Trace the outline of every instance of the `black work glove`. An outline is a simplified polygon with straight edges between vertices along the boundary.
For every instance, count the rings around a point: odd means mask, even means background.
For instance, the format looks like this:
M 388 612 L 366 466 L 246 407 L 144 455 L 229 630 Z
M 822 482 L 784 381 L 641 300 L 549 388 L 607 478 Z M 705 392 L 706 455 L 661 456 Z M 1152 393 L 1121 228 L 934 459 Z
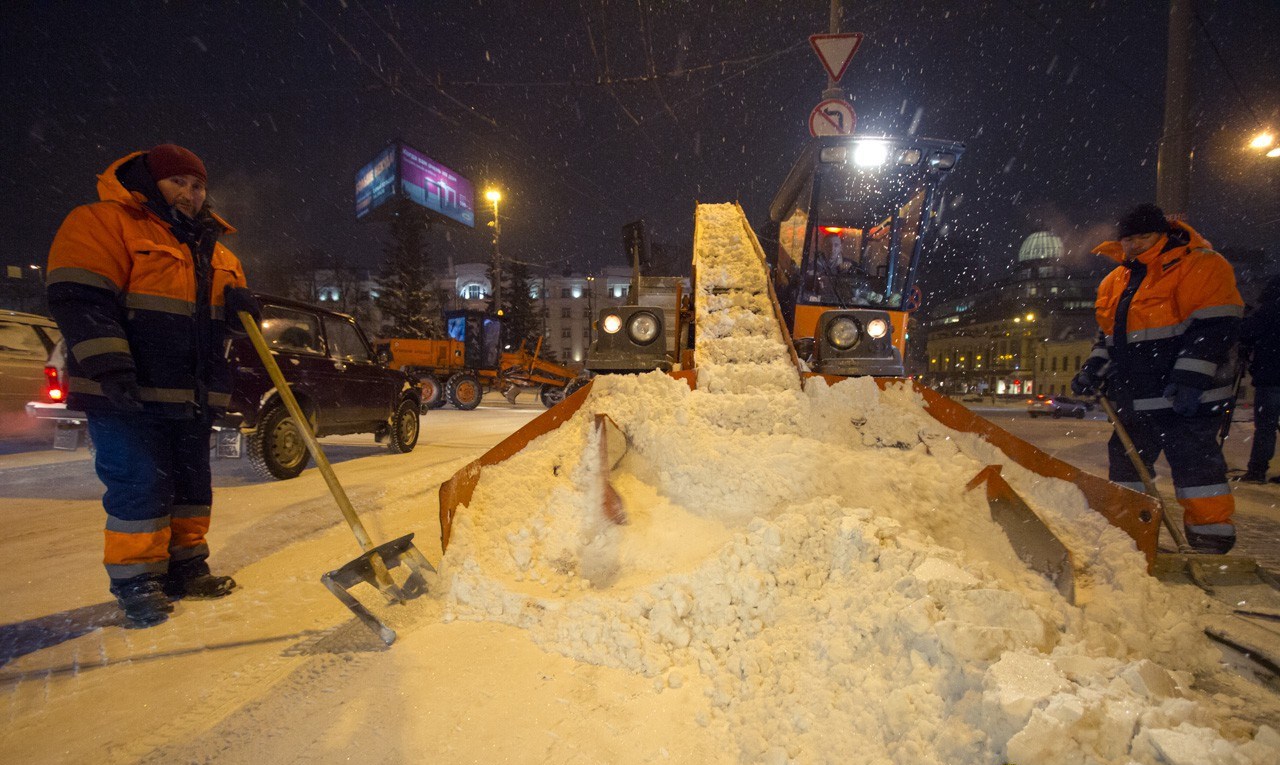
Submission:
M 1163 396 L 1170 401 L 1173 411 L 1180 415 L 1190 417 L 1198 413 L 1200 400 L 1203 390 L 1175 382 L 1167 385 L 1163 392 Z
M 135 373 L 131 371 L 115 371 L 102 376 L 98 381 L 102 390 L 103 394 L 114 407 L 121 411 L 128 412 L 140 412 L 144 409 Z
M 1098 374 L 1098 370 L 1093 366 L 1086 364 L 1080 369 L 1071 382 L 1071 391 L 1079 396 L 1088 396 L 1097 395 L 1105 377 Z
M 224 291 L 224 298 L 226 318 L 231 331 L 241 335 L 245 334 L 239 315 L 240 311 L 248 312 L 253 318 L 255 324 L 261 326 L 261 306 L 250 290 L 244 287 L 239 287 L 228 285 Z

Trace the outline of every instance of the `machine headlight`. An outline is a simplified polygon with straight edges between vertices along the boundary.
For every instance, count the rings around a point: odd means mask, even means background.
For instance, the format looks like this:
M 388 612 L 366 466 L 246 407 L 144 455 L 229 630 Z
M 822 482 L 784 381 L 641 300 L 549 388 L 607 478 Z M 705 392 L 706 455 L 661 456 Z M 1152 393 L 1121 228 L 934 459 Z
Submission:
M 954 153 L 944 152 L 933 154 L 929 159 L 930 167 L 935 169 L 948 170 L 952 168 L 956 163 L 957 157 Z
M 913 166 L 919 164 L 922 154 L 921 149 L 904 149 L 898 156 L 898 164 L 902 165 Z
M 877 167 L 883 165 L 888 157 L 888 147 L 885 143 L 877 141 L 862 141 L 855 144 L 853 160 L 856 165 L 863 167 Z
M 843 146 L 834 146 L 821 149 L 819 153 L 819 160 L 823 163 L 844 163 L 847 159 L 847 147 Z
M 867 323 L 866 332 L 872 339 L 879 339 L 885 336 L 888 332 L 888 324 L 882 319 L 874 319 Z
M 618 314 L 610 313 L 603 318 L 602 327 L 607 334 L 615 334 L 621 329 L 622 323 L 621 317 Z
M 639 312 L 632 315 L 628 323 L 627 332 L 632 341 L 639 345 L 648 345 L 656 339 L 660 330 L 660 324 L 656 316 L 647 312 Z
M 859 327 L 857 322 L 849 317 L 841 317 L 833 320 L 828 324 L 826 332 L 828 342 L 837 349 L 843 351 L 852 348 L 859 341 Z

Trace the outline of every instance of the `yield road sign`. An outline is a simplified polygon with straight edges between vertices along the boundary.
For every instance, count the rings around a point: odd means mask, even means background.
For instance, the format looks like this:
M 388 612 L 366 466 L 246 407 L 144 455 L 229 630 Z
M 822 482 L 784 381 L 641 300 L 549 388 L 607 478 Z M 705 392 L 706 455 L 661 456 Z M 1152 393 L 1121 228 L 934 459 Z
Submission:
M 810 44 L 819 58 L 823 66 L 829 75 L 832 82 L 839 82 L 864 38 L 863 33 L 842 33 L 840 34 L 816 34 L 809 37 Z
M 809 118 L 809 131 L 813 137 L 827 136 L 850 135 L 853 131 L 856 121 L 856 116 L 851 104 L 841 99 L 827 99 L 820 102 L 812 111 Z

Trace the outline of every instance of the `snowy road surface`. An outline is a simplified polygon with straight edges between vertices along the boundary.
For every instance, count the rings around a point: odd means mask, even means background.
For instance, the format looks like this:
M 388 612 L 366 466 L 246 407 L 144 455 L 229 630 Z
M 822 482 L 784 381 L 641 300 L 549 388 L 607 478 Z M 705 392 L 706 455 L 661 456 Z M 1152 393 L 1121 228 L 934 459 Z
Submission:
M 181 602 L 170 622 L 149 630 L 123 630 L 106 588 L 100 561 L 100 489 L 84 452 L 28 451 L 0 455 L 0 607 L 0 762 L 216 763 L 407 762 L 715 762 L 736 760 L 706 721 L 706 688 L 678 671 L 655 677 L 572 659 L 537 647 L 524 630 L 494 622 L 441 620 L 439 603 L 430 598 L 384 612 L 402 632 L 392 649 L 383 649 L 318 582 L 318 576 L 359 552 L 313 468 L 294 481 L 262 482 L 243 462 L 215 462 L 215 518 L 211 534 L 215 570 L 234 574 L 243 589 L 223 601 Z M 412 531 L 429 560 L 439 562 L 436 486 L 469 461 L 543 410 L 526 395 L 514 408 L 492 395 L 474 412 L 435 411 L 426 416 L 419 449 L 408 455 L 391 455 L 366 436 L 325 439 L 326 450 L 375 540 Z M 1068 462 L 1105 476 L 1105 420 L 1031 420 L 1016 409 L 979 412 Z M 1242 487 L 1239 495 L 1245 528 L 1275 535 L 1280 486 Z M 1252 428 L 1239 424 L 1227 451 L 1232 466 L 1242 465 Z M 1277 555 L 1275 541 L 1265 544 L 1244 530 L 1241 545 L 1248 553 Z M 1197 754 L 1193 745 L 1163 742 L 1170 751 Z

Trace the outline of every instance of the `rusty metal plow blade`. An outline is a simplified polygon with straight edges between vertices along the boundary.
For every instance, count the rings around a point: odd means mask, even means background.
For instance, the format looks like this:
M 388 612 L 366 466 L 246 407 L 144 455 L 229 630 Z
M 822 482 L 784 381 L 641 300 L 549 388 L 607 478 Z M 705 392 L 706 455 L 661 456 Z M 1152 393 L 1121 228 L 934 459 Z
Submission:
M 993 520 L 1000 525 L 1020 560 L 1048 579 L 1068 602 L 1075 604 L 1075 578 L 1072 556 L 1066 547 L 1043 521 L 1003 478 L 1000 465 L 989 465 L 977 474 L 966 487 L 970 490 L 985 482 L 987 499 Z

